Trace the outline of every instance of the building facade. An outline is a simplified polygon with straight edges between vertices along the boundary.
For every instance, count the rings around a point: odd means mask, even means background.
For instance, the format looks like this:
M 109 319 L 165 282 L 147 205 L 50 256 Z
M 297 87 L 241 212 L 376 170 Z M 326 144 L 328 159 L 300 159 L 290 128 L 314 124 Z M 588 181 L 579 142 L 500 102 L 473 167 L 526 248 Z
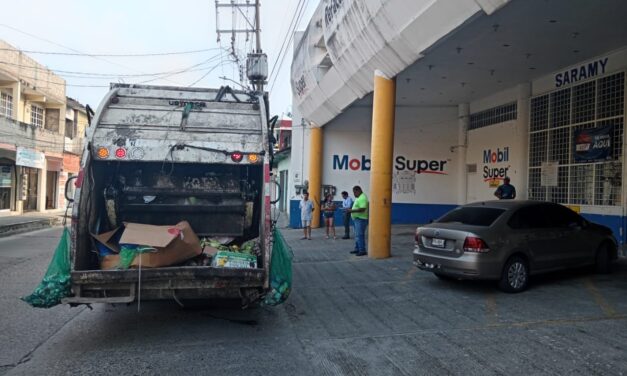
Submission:
M 84 132 L 85 120 L 85 110 L 67 105 L 65 81 L 60 77 L 6 42 L 0 40 L 0 136 L 0 215 L 36 211 L 40 212 L 63 208 L 65 204 L 64 193 L 64 186 L 68 168 L 77 173 L 77 160 Z M 70 129 L 66 127 L 68 116 L 78 125 Z M 83 127 L 81 133 L 77 132 Z
M 322 1 L 305 31 L 298 35 L 292 70 L 295 124 L 302 122 L 305 126 L 293 128 L 293 148 L 305 153 L 293 153 L 290 173 L 302 179 L 290 183 L 292 206 L 297 203 L 299 187 L 306 183 L 311 172 L 310 133 L 317 128 L 323 132 L 321 159 L 322 186 L 335 185 L 337 193 L 359 184 L 369 193 L 371 152 L 377 140 L 372 138 L 373 91 L 375 71 L 395 80 L 392 173 L 392 223 L 426 223 L 462 203 L 494 199 L 493 192 L 507 175 L 518 190 L 518 198 L 551 201 L 567 205 L 591 220 L 609 226 L 621 242 L 626 242 L 627 216 L 624 115 L 625 111 L 625 71 L 627 67 L 627 28 L 621 20 L 627 15 L 627 4 L 620 1 L 513 0 L 493 1 L 459 0 L 454 7 L 446 0 L 405 2 L 396 0 L 366 2 L 346 0 L 340 2 Z M 298 228 L 297 219 L 290 224 Z

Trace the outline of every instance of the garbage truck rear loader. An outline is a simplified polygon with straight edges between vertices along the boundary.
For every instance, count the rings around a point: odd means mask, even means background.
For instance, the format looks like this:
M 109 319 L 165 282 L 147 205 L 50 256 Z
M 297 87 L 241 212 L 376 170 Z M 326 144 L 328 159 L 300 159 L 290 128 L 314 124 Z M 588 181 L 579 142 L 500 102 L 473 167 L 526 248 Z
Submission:
M 224 87 L 218 90 L 144 85 L 113 84 L 91 120 L 81 161 L 81 171 L 76 180 L 71 229 L 72 296 L 65 299 L 68 304 L 111 303 L 128 303 L 139 300 L 173 299 L 180 302 L 188 299 L 239 298 L 246 304 L 256 301 L 267 291 L 270 265 L 271 235 L 270 200 L 270 142 L 265 98 L 262 94 L 237 91 Z M 162 246 L 167 246 L 170 236 L 178 241 L 171 259 L 163 258 L 163 249 L 152 248 L 149 256 L 139 255 L 128 269 L 122 265 L 120 249 L 130 222 L 147 243 L 158 242 L 161 235 L 145 230 L 156 229 L 141 226 L 151 225 L 168 232 Z M 216 256 L 203 254 L 199 239 L 219 241 L 237 250 L 238 244 L 254 241 L 256 251 L 245 255 L 250 263 L 233 267 L 203 263 L 200 258 Z M 156 265 L 146 265 L 157 259 Z

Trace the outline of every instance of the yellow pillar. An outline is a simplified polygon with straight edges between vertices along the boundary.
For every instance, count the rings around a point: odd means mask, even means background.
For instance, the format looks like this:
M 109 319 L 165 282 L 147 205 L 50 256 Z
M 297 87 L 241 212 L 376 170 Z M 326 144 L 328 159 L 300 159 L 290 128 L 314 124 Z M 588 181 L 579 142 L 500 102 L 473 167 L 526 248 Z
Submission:
M 378 259 L 390 257 L 391 251 L 391 212 L 392 190 L 392 174 L 394 141 L 395 101 L 396 87 L 394 78 L 390 79 L 383 73 L 377 70 L 374 79 L 374 87 L 371 148 L 370 194 L 369 211 L 368 245 L 369 257 Z
M 323 135 L 322 128 L 318 127 L 311 128 L 310 139 L 309 172 L 309 185 L 308 189 L 309 195 L 309 199 L 313 201 L 315 210 L 312 216 L 311 228 L 319 228 L 320 224 L 320 218 L 321 188 L 322 166 L 322 139 Z

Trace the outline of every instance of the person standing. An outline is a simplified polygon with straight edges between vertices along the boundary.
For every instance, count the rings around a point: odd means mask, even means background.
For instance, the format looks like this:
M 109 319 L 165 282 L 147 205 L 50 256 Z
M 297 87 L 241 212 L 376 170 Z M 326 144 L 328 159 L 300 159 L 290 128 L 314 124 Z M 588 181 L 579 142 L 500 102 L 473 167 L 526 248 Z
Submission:
M 516 197 L 516 191 L 514 186 L 510 184 L 510 179 L 509 177 L 505 177 L 503 181 L 503 184 L 498 187 L 494 193 L 495 196 L 500 199 L 515 199 Z
M 349 211 L 354 222 L 356 243 L 355 244 L 355 250 L 350 252 L 356 254 L 356 256 L 362 256 L 367 255 L 365 240 L 365 234 L 368 223 L 368 200 L 365 194 L 362 190 L 360 186 L 353 187 L 353 192 L 356 199 L 355 200 L 352 207 Z
M 309 200 L 309 193 L 305 192 L 301 201 L 299 205 L 301 212 L 301 220 L 304 232 L 304 236 L 301 240 L 307 239 L 311 240 L 311 228 L 312 214 L 315 209 L 311 200 Z
M 321 209 L 323 212 L 323 216 L 325 221 L 326 233 L 326 238 L 329 239 L 332 233 L 333 239 L 337 238 L 336 237 L 334 222 L 334 218 L 336 207 L 335 203 L 333 201 L 333 196 L 329 193 L 325 198 L 325 200 Z
M 350 226 L 351 214 L 349 210 L 352 208 L 354 201 L 345 190 L 341 194 L 343 199 L 342 204 L 344 229 L 345 233 L 342 239 L 350 239 Z

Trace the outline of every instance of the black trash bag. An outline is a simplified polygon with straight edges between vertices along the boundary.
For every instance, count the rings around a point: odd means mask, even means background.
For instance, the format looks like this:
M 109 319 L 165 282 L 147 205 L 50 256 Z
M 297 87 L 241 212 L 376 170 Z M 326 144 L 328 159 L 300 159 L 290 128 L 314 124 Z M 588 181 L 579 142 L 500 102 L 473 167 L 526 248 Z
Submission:
M 59 304 L 63 298 L 69 296 L 71 292 L 70 273 L 70 261 L 69 257 L 70 249 L 70 237 L 68 228 L 66 227 L 58 244 L 52 259 L 42 281 L 35 289 L 31 295 L 20 298 L 30 305 L 37 308 L 50 308 Z

